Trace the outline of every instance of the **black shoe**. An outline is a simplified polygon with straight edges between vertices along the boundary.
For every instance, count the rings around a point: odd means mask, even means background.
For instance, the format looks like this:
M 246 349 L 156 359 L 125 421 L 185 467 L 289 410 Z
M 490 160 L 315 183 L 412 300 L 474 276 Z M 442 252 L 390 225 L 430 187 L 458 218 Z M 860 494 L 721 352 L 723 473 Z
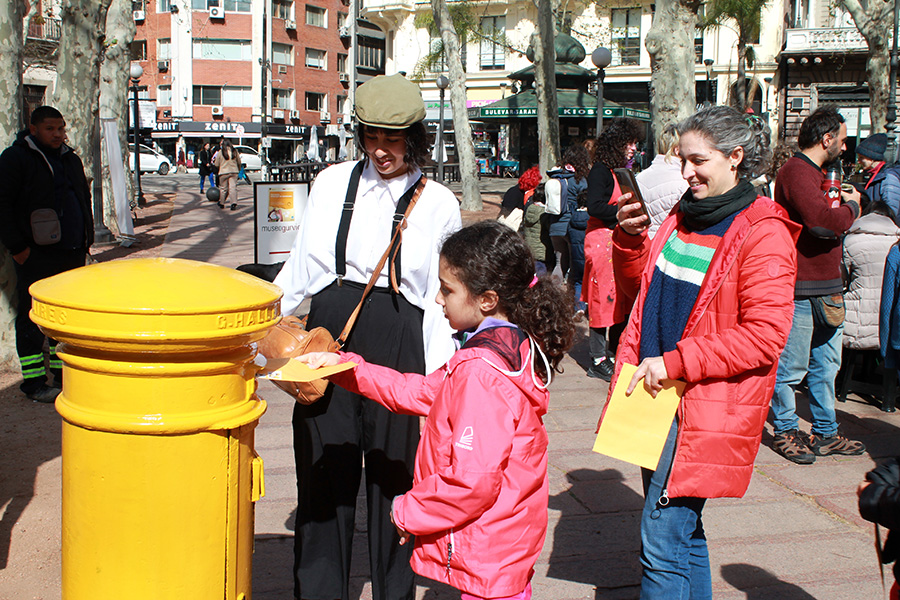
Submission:
M 55 402 L 56 398 L 60 394 L 61 390 L 57 388 L 51 387 L 43 383 L 40 388 L 34 392 L 25 395 L 34 402 L 41 403 L 51 403 Z
M 224 209 L 225 207 L 221 202 L 217 202 L 217 206 L 221 209 Z
M 593 378 L 599 378 L 607 382 L 611 381 L 615 366 L 613 361 L 607 358 L 599 363 L 593 363 L 586 372 L 587 376 Z
M 797 464 L 813 464 L 816 460 L 816 454 L 814 454 L 807 442 L 806 436 L 798 430 L 795 429 L 775 434 L 772 449 L 785 458 Z
M 232 211 L 236 211 L 237 209 L 237 205 L 236 203 L 232 203 L 230 207 L 231 212 Z
M 838 433 L 830 437 L 824 437 L 812 432 L 809 437 L 807 444 L 810 450 L 817 456 L 826 456 L 835 454 L 840 455 L 859 455 L 866 451 L 865 445 L 862 442 L 851 440 Z

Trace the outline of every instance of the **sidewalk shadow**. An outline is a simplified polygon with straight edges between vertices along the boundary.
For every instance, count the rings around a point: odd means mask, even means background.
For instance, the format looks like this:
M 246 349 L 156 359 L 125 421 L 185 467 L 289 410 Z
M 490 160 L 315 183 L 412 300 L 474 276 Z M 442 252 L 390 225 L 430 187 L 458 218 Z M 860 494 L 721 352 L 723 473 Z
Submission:
M 811 595 L 798 586 L 778 579 L 775 575 L 760 567 L 748 564 L 736 563 L 721 566 L 722 578 L 736 589 L 746 593 L 747 600 L 815 600 L 815 597 Z
M 639 561 L 640 541 L 640 521 L 644 498 L 625 484 L 622 474 L 616 469 L 597 470 L 577 469 L 566 474 L 572 487 L 550 498 L 549 507 L 561 513 L 553 534 L 553 546 L 550 554 L 547 577 L 586 584 L 595 587 L 595 598 L 599 600 L 612 594 L 619 598 L 631 588 L 637 598 L 641 573 Z
M 61 418 L 52 405 L 32 403 L 18 389 L 18 377 L 4 377 L 5 382 L 15 381 L 0 391 L 0 437 L 3 441 L 3 451 L 0 455 L 0 551 L 0 571 L 8 566 L 13 531 L 23 513 L 35 496 L 35 482 L 38 470 L 41 465 L 61 455 Z

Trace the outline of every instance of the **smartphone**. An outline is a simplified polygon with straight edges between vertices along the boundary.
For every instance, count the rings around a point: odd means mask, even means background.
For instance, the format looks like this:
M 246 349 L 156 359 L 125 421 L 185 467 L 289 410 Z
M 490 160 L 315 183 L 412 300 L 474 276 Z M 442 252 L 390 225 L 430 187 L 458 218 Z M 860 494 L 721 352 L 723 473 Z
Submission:
M 650 215 L 645 202 L 642 196 L 634 174 L 630 169 L 624 168 L 615 168 L 613 172 L 619 184 L 619 186 L 623 194 L 627 193 L 631 193 L 634 200 L 640 202 L 643 212 L 649 219 Z

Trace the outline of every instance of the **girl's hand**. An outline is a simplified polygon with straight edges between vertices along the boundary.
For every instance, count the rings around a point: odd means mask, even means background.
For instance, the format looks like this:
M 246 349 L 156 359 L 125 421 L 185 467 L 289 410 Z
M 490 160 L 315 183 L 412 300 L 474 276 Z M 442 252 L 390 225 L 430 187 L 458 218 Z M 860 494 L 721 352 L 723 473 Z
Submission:
M 650 220 L 644 213 L 641 203 L 633 200 L 633 195 L 629 192 L 619 197 L 617 201 L 617 220 L 621 228 L 627 233 L 633 235 L 638 235 L 649 229 Z
M 668 378 L 666 368 L 662 357 L 654 357 L 645 359 L 641 362 L 632 378 L 626 391 L 626 395 L 630 395 L 643 378 L 644 384 L 654 399 L 663 386 L 662 381 Z
M 316 369 L 327 366 L 334 366 L 339 364 L 342 362 L 339 354 L 328 352 L 313 352 L 296 357 L 296 360 L 308 364 L 309 368 Z
M 394 524 L 398 534 L 400 538 L 399 545 L 405 545 L 411 536 L 411 534 L 398 526 L 394 520 L 393 511 L 390 513 L 390 517 L 392 524 Z

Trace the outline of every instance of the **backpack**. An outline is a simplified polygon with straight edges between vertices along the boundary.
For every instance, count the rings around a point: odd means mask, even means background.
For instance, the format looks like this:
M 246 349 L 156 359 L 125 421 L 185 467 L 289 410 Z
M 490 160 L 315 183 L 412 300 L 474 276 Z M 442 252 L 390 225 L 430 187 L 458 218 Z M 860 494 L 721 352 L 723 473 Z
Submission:
M 568 207 L 568 180 L 570 173 L 564 168 L 555 169 L 548 172 L 550 178 L 559 182 L 560 186 L 560 193 L 558 199 L 551 194 L 547 194 L 547 202 L 546 213 L 554 215 L 559 215 L 563 213 L 563 209 Z

